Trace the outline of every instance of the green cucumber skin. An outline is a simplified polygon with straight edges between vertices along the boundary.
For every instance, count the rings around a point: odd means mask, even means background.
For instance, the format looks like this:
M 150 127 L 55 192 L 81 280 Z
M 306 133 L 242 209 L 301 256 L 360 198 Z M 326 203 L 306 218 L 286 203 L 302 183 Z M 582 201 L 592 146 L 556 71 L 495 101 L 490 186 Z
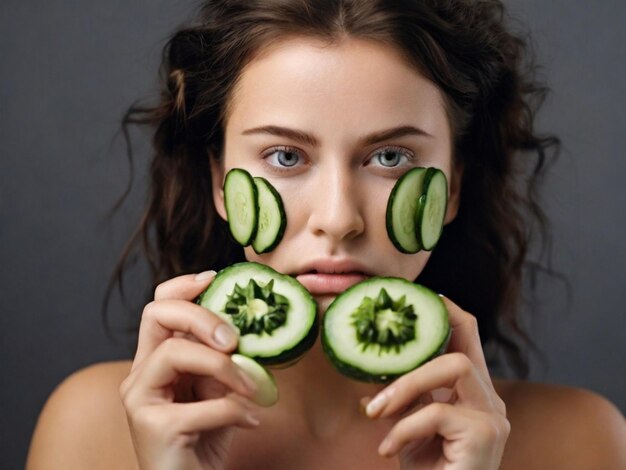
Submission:
M 254 177 L 255 180 L 260 180 L 271 193 L 276 200 L 280 214 L 280 226 L 277 234 L 272 244 L 271 244 L 263 249 L 259 249 L 252 240 L 252 247 L 256 254 L 261 254 L 273 251 L 282 239 L 286 228 L 287 220 L 281 196 L 269 181 L 261 177 Z
M 424 178 L 423 192 L 418 201 L 416 215 L 416 234 L 420 245 L 424 251 L 432 251 L 436 246 L 440 238 L 443 231 L 443 223 L 442 223 L 437 240 L 432 246 L 428 246 L 423 240 L 422 229 L 422 224 L 427 198 L 428 189 L 431 181 L 434 176 L 439 173 L 443 174 L 438 168 L 429 167 Z M 444 211 L 444 218 L 447 211 L 448 203 L 448 199 L 446 196 Z M 447 187 L 447 180 L 444 173 L 444 179 Z
M 388 237 L 396 248 L 401 252 L 407 254 L 413 254 L 418 252 L 422 249 L 418 239 L 417 248 L 416 250 L 409 250 L 402 245 L 396 237 L 394 233 L 393 220 L 393 213 L 392 208 L 398 191 L 401 186 L 403 181 L 411 176 L 412 173 L 416 171 L 424 171 L 424 168 L 416 167 L 403 174 L 396 182 L 389 197 L 386 213 L 386 226 Z
M 250 186 L 254 196 L 252 201 L 253 207 L 252 209 L 255 214 L 253 224 L 249 238 L 245 240 L 238 240 L 233 231 L 231 224 L 230 217 L 228 217 L 228 221 L 229 233 L 232 239 L 237 243 L 245 247 L 250 246 L 256 235 L 258 224 L 258 215 L 259 211 L 258 202 L 258 190 L 250 173 L 243 169 L 237 168 L 230 170 L 227 174 L 223 185 L 224 194 L 226 194 L 226 184 L 230 175 L 234 175 L 239 174 L 249 181 Z M 228 211 L 226 208 L 227 216 L 228 216 Z
M 419 244 L 424 251 L 431 251 L 435 247 L 426 248 L 422 242 L 422 238 L 421 233 L 423 216 L 425 208 L 426 202 L 426 194 L 422 194 L 419 198 L 417 202 L 416 211 L 415 222 L 416 230 L 416 234 Z
M 219 272 L 205 291 L 200 294 L 196 301 L 197 304 L 202 305 L 204 298 L 210 294 L 213 288 L 217 288 L 221 282 L 221 280 L 234 275 L 236 276 L 238 271 L 252 267 L 270 274 L 273 278 L 299 286 L 301 292 L 304 297 L 314 308 L 314 320 L 310 329 L 306 335 L 301 340 L 288 350 L 283 351 L 279 354 L 269 357 L 247 354 L 238 347 L 235 352 L 244 355 L 253 359 L 265 366 L 285 365 L 287 363 L 294 363 L 300 358 L 315 344 L 319 331 L 319 319 L 317 313 L 317 303 L 311 294 L 294 278 L 290 276 L 282 274 L 270 267 L 256 262 L 240 262 L 225 268 Z
M 283 366 L 287 367 L 295 364 L 307 352 L 312 348 L 316 341 L 320 330 L 318 317 L 317 316 L 308 334 L 298 343 L 292 348 L 283 352 L 278 355 L 270 357 L 250 356 L 251 357 L 264 366 Z
M 419 364 L 400 372 L 388 374 L 375 374 L 362 369 L 352 364 L 348 364 L 342 361 L 336 354 L 327 337 L 325 325 L 322 326 L 321 339 L 321 344 L 326 355 L 336 369 L 341 373 L 349 377 L 359 381 L 373 383 L 388 383 L 409 372 L 419 367 L 425 363 L 445 353 L 451 336 L 451 328 L 448 320 L 446 324 L 447 329 L 445 335 L 439 345 L 431 355 L 423 359 Z M 355 289 L 365 283 L 377 282 L 381 280 L 399 280 L 406 283 L 411 283 L 405 279 L 392 277 L 380 278 L 382 277 L 375 277 L 354 285 L 342 293 L 341 296 L 350 294 L 351 290 Z M 431 292 L 435 296 L 437 295 L 424 286 L 414 284 Z M 440 301 L 443 307 L 447 311 L 445 305 L 441 299 Z M 332 307 L 332 302 L 326 311 L 328 312 Z
M 335 354 L 323 333 L 321 337 L 321 342 L 325 353 L 335 368 L 341 373 L 346 376 L 362 382 L 386 384 L 391 382 L 405 374 L 415 369 L 446 352 L 451 334 L 451 329 L 448 329 L 448 333 L 438 350 L 428 357 L 421 363 L 413 369 L 409 369 L 401 373 L 381 375 L 373 374 L 354 366 L 343 363 Z

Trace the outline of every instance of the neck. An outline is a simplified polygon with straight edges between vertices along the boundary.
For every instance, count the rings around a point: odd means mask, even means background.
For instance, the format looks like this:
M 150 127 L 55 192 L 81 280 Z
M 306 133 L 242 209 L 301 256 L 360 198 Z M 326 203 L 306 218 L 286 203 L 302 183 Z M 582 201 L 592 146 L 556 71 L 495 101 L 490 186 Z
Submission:
M 366 419 L 360 409 L 360 399 L 367 396 L 372 397 L 385 386 L 378 384 L 369 384 L 355 381 L 348 378 L 339 373 L 325 356 L 320 341 L 297 363 L 292 367 L 272 371 L 278 383 L 282 404 L 303 418 L 309 431 L 316 437 L 330 437 L 356 422 Z

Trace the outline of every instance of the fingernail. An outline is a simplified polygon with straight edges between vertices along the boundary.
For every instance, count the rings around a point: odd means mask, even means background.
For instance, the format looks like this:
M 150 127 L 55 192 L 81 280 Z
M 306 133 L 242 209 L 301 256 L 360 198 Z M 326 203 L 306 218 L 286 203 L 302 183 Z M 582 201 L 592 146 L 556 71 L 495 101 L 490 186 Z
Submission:
M 359 402 L 359 411 L 362 415 L 367 416 L 366 409 L 367 404 L 372 400 L 368 397 L 363 397 Z
M 216 275 L 216 271 L 212 270 L 208 270 L 203 272 L 196 275 L 194 279 L 197 281 L 203 281 L 208 279 Z
M 382 392 L 375 397 L 366 407 L 366 412 L 369 417 L 373 416 L 379 413 L 384 407 L 388 401 L 388 397 L 386 393 Z
M 380 455 L 384 455 L 388 454 L 391 449 L 392 445 L 392 443 L 391 439 L 387 437 L 383 441 L 380 445 L 378 449 L 378 452 Z
M 224 323 L 219 324 L 213 334 L 213 338 L 216 343 L 220 346 L 224 347 L 228 347 L 232 346 L 236 342 L 237 336 L 233 328 L 228 325 Z
M 246 416 L 246 421 L 251 424 L 255 426 L 257 426 L 261 423 L 260 422 L 259 418 L 255 415 L 251 413 L 248 413 Z

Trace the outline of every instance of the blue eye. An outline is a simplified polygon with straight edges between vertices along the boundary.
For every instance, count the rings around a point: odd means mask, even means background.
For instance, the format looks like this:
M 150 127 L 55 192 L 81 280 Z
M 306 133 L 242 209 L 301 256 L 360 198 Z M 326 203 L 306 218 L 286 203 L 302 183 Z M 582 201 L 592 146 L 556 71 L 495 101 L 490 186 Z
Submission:
M 273 151 L 267 156 L 267 160 L 272 164 L 276 166 L 288 167 L 292 167 L 299 163 L 300 157 L 296 152 L 286 149 L 278 149 Z
M 409 155 L 408 156 L 406 151 L 402 151 L 398 149 L 385 149 L 374 154 L 372 160 L 377 160 L 380 166 L 392 168 L 392 167 L 396 167 L 405 162 L 411 159 Z

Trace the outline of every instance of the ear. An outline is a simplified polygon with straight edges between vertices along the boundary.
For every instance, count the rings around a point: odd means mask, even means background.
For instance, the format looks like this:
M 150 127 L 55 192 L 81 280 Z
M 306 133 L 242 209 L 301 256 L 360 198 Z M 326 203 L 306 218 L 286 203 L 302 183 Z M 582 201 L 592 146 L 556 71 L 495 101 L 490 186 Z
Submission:
M 444 225 L 453 221 L 457 215 L 460 203 L 460 197 L 463 172 L 464 169 L 462 164 L 456 159 L 454 159 L 451 170 L 449 185 L 449 195 L 446 214 L 444 221 Z
M 209 155 L 212 185 L 212 195 L 215 208 L 220 217 L 224 220 L 226 220 L 226 214 L 224 200 L 223 181 L 224 183 L 224 171 L 223 160 L 216 158 L 212 155 Z

